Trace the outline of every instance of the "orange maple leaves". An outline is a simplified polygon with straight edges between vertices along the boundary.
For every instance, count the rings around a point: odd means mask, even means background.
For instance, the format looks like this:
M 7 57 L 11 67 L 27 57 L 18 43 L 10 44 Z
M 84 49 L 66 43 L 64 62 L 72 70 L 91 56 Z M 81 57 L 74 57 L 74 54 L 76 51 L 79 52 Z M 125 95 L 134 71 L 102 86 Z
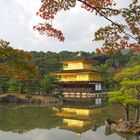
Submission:
M 63 34 L 60 30 L 54 28 L 50 23 L 54 18 L 59 11 L 62 10 L 68 10 L 76 5 L 76 0 L 44 0 L 42 2 L 42 4 L 38 12 L 37 11 L 37 15 L 41 17 L 43 19 L 47 21 L 44 23 L 40 23 L 37 25 L 33 27 L 33 29 L 38 31 L 41 35 L 45 35 L 44 34 L 50 37 L 55 37 L 60 41 L 64 41 L 65 38 Z M 96 6 L 100 7 L 101 6 L 108 6 L 113 4 L 113 0 L 86 0 L 80 1 L 82 0 L 77 0 L 77 1 L 81 2 L 83 6 L 85 6 L 84 8 L 88 10 L 88 7 L 83 3 L 86 2 L 88 4 L 96 7 Z
M 33 27 L 33 29 L 39 31 L 39 32 L 41 35 L 45 34 L 49 37 L 54 37 L 58 38 L 59 41 L 64 41 L 65 38 L 64 37 L 62 32 L 61 31 L 54 28 L 53 28 L 51 24 L 47 23 L 39 23 L 39 24 Z
M 139 11 L 140 13 L 140 7 L 138 4 L 138 0 L 132 0 L 132 1 L 128 8 L 116 9 L 112 9 L 111 5 L 115 5 L 115 1 L 114 0 L 42 0 L 42 4 L 37 14 L 39 16 L 47 22 L 43 23 L 40 23 L 37 25 L 33 27 L 33 29 L 38 31 L 41 35 L 45 34 L 50 37 L 56 37 L 59 41 L 63 41 L 66 39 L 65 38 L 63 34 L 60 30 L 54 28 L 52 24 L 51 24 L 53 19 L 54 19 L 58 12 L 62 10 L 68 10 L 76 5 L 76 2 L 78 1 L 82 3 L 81 7 L 87 10 L 87 11 L 91 12 L 95 11 L 95 13 L 103 17 L 107 20 L 111 22 L 111 25 L 104 28 L 101 28 L 95 35 L 95 40 L 97 41 L 104 40 L 104 45 L 103 43 L 104 48 L 98 49 L 97 48 L 97 52 L 101 53 L 112 52 L 115 50 L 122 49 L 127 48 L 125 47 L 133 48 L 133 51 L 139 51 L 140 49 L 140 38 L 139 33 L 140 35 L 140 30 L 139 26 L 140 20 Z M 108 17 L 112 16 L 116 16 L 119 15 L 126 21 L 125 26 L 122 27 L 122 24 L 115 23 L 115 22 L 108 18 Z M 135 41 L 134 43 L 130 43 L 131 39 L 134 39 Z M 126 33 L 127 28 L 128 29 L 129 29 L 128 33 Z M 132 35 L 129 34 L 132 33 Z
M 0 41 L 0 54 L 1 58 L 0 63 L 0 72 L 5 74 L 11 77 L 13 77 L 17 79 L 23 80 L 27 80 L 31 78 L 31 77 L 36 78 L 40 77 L 39 76 L 38 72 L 35 65 L 32 61 L 32 57 L 31 53 L 23 51 L 24 50 L 12 49 L 14 48 L 10 47 L 9 42 L 8 42 L 1 40 Z
M 140 7 L 137 0 L 132 0 L 132 1 L 128 7 L 128 8 L 117 9 L 120 11 L 119 14 L 121 17 L 123 21 L 122 24 L 118 23 L 120 24 L 113 22 L 115 23 L 110 25 L 99 29 L 95 34 L 95 40 L 98 41 L 104 41 L 103 44 L 104 47 L 96 49 L 97 53 L 99 54 L 103 54 L 112 53 L 117 50 L 120 50 L 125 48 L 129 48 L 131 51 L 136 52 L 140 52 L 140 13 Z
M 77 0 L 82 3 L 81 8 L 87 9 L 85 10 L 92 12 L 96 10 L 93 8 L 97 8 L 101 9 L 102 7 L 106 7 L 110 6 L 115 5 L 115 4 L 114 0 Z

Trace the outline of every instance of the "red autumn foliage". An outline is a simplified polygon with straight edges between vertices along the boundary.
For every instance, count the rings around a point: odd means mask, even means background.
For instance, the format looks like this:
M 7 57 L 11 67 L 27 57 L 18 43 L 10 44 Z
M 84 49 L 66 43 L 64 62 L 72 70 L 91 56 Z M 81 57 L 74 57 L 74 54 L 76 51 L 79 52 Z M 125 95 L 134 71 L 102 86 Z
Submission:
M 43 0 L 42 3 L 42 4 L 38 12 L 37 11 L 37 15 L 41 17 L 43 19 L 47 21 L 48 22 L 42 23 L 40 23 L 32 28 L 35 30 L 36 30 L 42 35 L 46 34 L 49 37 L 54 37 L 58 38 L 59 41 L 64 41 L 65 38 L 64 37 L 63 33 L 59 30 L 55 29 L 50 23 L 50 19 L 52 21 L 56 15 L 60 10 L 68 10 L 76 5 L 76 0 L 62 0 L 58 1 L 54 0 Z M 106 6 L 111 6 L 113 4 L 113 0 L 85 0 L 82 2 L 86 2 L 86 3 L 91 5 L 94 6 L 99 6 L 97 7 Z M 86 7 L 84 7 L 87 11 L 88 9 L 88 7 L 84 4 L 81 5 Z M 83 1 L 77 0 L 81 2 Z
M 140 7 L 138 3 L 138 0 L 131 0 L 128 8 L 116 9 L 112 9 L 112 6 L 115 5 L 115 0 L 42 0 L 42 4 L 37 14 L 39 16 L 47 22 L 43 23 L 40 23 L 37 25 L 33 27 L 33 29 L 38 31 L 41 35 L 45 34 L 50 37 L 55 37 L 60 41 L 64 41 L 64 37 L 63 33 L 59 30 L 55 29 L 52 24 L 51 24 L 58 12 L 62 10 L 68 10 L 71 8 L 75 7 L 77 1 L 81 3 L 81 7 L 85 9 L 90 12 L 94 12 L 99 15 L 103 17 L 110 22 L 111 22 L 111 25 L 101 28 L 95 33 L 95 41 L 104 41 L 103 46 L 103 48 L 99 49 L 101 48 L 96 49 L 97 53 L 102 53 L 104 54 L 111 53 L 116 50 L 121 49 L 128 48 L 128 47 L 133 50 L 131 51 L 138 52 L 139 52 L 140 48 L 140 29 L 139 25 L 140 21 Z M 123 23 L 124 25 L 118 23 L 113 21 L 108 17 L 113 16 L 118 16 L 118 15 L 122 17 L 124 19 L 125 23 Z M 131 41 L 134 40 L 133 42 Z
M 32 61 L 32 56 L 30 52 L 26 52 L 22 50 L 14 49 L 11 47 L 10 46 L 9 42 L 8 42 L 1 40 L 0 41 L 0 54 L 1 58 L 0 67 L 0 72 L 6 74 L 7 76 L 15 78 L 21 80 L 28 80 L 32 78 L 32 79 L 34 78 L 39 79 L 39 74 L 37 69 L 35 65 Z
M 48 37 L 54 37 L 58 38 L 59 41 L 64 41 L 65 38 L 64 37 L 61 31 L 53 28 L 52 25 L 51 25 L 47 23 L 39 23 L 38 25 L 33 27 L 33 29 L 39 31 L 39 32 L 41 35 L 46 34 L 47 34 Z

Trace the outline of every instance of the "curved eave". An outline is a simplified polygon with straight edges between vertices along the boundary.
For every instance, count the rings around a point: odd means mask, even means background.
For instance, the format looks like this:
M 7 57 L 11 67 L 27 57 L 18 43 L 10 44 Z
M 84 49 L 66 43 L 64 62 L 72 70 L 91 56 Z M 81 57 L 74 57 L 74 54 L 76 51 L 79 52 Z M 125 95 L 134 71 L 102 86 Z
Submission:
M 88 60 L 84 59 L 74 59 L 76 60 L 72 59 L 74 60 L 64 60 L 59 62 L 63 63 L 67 63 L 80 61 L 93 64 L 97 63 L 97 61 Z
M 97 61 L 91 60 L 83 56 L 77 56 L 75 57 L 74 57 L 64 60 L 61 61 L 61 63 L 65 63 L 77 61 L 82 61 L 90 63 L 99 63 Z
M 101 73 L 94 71 L 96 72 L 56 72 L 51 74 L 56 75 L 69 75 L 82 74 L 95 74 L 96 73 L 101 74 Z

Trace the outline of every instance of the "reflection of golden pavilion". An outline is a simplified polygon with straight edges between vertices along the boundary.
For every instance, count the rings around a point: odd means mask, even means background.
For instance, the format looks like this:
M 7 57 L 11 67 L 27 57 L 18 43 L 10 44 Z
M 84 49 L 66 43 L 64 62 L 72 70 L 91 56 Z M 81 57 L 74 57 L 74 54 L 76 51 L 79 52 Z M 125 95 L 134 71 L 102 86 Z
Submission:
M 59 116 L 63 117 L 63 125 L 59 128 L 70 130 L 78 133 L 82 133 L 90 129 L 93 125 L 95 121 L 95 117 L 97 117 L 97 115 L 102 111 L 99 109 L 84 109 L 74 108 L 64 107 L 66 108 L 62 108 L 61 111 L 57 112 L 57 116 Z
M 77 133 L 82 133 L 88 130 L 92 127 L 93 122 L 91 121 L 80 120 L 68 119 L 63 119 L 63 126 L 60 127 L 63 129 L 65 129 L 73 131 Z

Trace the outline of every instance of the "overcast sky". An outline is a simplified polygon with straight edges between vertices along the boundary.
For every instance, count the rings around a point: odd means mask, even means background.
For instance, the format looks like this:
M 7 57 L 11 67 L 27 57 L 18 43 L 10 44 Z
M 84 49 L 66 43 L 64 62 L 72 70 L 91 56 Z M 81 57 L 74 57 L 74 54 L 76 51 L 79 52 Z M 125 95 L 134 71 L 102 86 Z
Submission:
M 95 31 L 100 27 L 105 25 L 109 23 L 109 22 L 102 18 L 96 16 L 91 13 L 88 13 L 86 10 L 82 9 L 78 6 L 77 7 L 70 10 L 71 11 L 63 12 L 59 13 L 56 19 L 55 18 L 54 26 L 57 28 L 61 29 L 65 37 L 66 38 L 64 43 L 60 42 L 55 38 L 49 38 L 46 36 L 42 36 L 40 35 L 32 29 L 33 25 L 36 25 L 37 23 L 42 21 L 36 14 L 40 6 L 40 1 L 42 0 L 0 0 L 0 38 L 10 42 L 12 47 L 25 50 L 28 51 L 44 51 L 44 52 L 48 51 L 59 52 L 64 50 L 71 51 L 85 51 L 90 52 L 95 51 L 96 47 L 100 47 L 101 45 L 102 44 L 96 42 L 92 42 L 93 36 Z M 122 7 L 126 6 L 127 2 L 131 0 L 117 0 L 119 3 L 118 7 Z

